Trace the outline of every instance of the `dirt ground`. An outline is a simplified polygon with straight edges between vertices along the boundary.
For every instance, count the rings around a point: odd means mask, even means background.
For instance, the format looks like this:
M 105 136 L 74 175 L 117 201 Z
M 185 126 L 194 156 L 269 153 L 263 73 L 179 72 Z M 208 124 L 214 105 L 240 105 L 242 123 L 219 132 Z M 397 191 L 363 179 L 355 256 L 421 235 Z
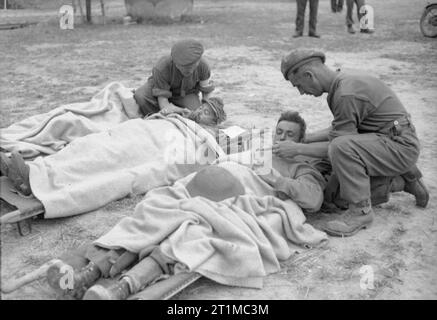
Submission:
M 431 195 L 428 207 L 424 209 L 415 208 L 413 196 L 404 193 L 394 194 L 389 202 L 375 208 L 376 218 L 372 227 L 350 238 L 331 238 L 326 247 L 313 250 L 283 262 L 281 272 L 266 277 L 263 290 L 226 287 L 203 278 L 178 295 L 176 299 L 437 299 L 437 227 L 436 204 L 437 178 L 436 173 L 437 71 L 436 60 L 437 40 L 422 37 L 419 28 L 419 19 L 426 2 L 421 0 L 367 0 L 375 9 L 375 33 L 348 35 L 344 23 L 346 13 L 332 14 L 327 0 L 320 0 L 318 26 L 322 39 L 305 37 L 293 39 L 296 4 L 292 1 L 228 1 L 196 0 L 194 13 L 198 18 L 194 22 L 157 25 L 152 24 L 123 26 L 116 14 L 110 24 L 88 26 L 78 25 L 74 31 L 60 31 L 55 19 L 27 28 L 0 32 L 0 82 L 1 128 L 33 114 L 45 112 L 62 104 L 87 100 L 109 81 L 121 81 L 128 86 L 137 87 L 146 80 L 155 61 L 166 53 L 176 40 L 191 37 L 201 40 L 206 48 L 205 56 L 211 64 L 218 95 L 224 98 L 230 124 L 237 124 L 243 127 L 272 127 L 281 111 L 288 109 L 298 110 L 308 122 L 309 131 L 326 127 L 332 118 L 325 99 L 299 95 L 283 78 L 279 70 L 280 58 L 291 49 L 299 47 L 317 48 L 326 52 L 328 65 L 345 69 L 361 69 L 381 78 L 393 88 L 412 115 L 423 148 L 418 162 Z M 108 230 L 121 218 L 131 214 L 141 195 L 114 202 L 99 210 L 72 218 L 34 221 L 32 234 L 21 238 L 13 225 L 1 226 L 1 280 L 28 272 L 65 251 L 97 238 Z M 1 299 L 59 299 L 42 279 L 9 295 L 2 295 Z M 360 288 L 362 266 L 370 266 L 374 272 L 374 289 Z

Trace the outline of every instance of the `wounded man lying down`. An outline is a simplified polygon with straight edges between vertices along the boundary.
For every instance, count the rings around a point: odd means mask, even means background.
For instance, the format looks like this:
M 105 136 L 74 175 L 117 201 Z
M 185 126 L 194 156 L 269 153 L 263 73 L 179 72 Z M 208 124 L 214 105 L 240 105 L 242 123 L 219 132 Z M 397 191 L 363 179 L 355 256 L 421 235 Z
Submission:
M 317 212 L 322 204 L 324 181 L 320 173 L 309 165 L 299 160 L 283 160 L 274 156 L 270 173 L 261 175 L 250 168 L 230 161 L 224 161 L 215 166 L 209 166 L 176 182 L 173 187 L 163 187 L 150 191 L 136 208 L 133 216 L 122 219 L 113 229 L 90 245 L 86 245 L 61 257 L 62 263 L 52 266 L 47 275 L 49 284 L 58 291 L 80 298 L 85 294 L 84 299 L 126 299 L 160 277 L 182 271 L 194 271 L 222 284 L 251 287 L 261 287 L 262 276 L 279 271 L 279 260 L 287 260 L 298 246 L 314 246 L 326 240 L 326 234 L 315 229 L 306 223 L 303 211 Z M 298 142 L 304 137 L 305 123 L 297 112 L 285 112 L 280 117 L 276 128 L 275 141 L 292 140 Z M 62 290 L 60 286 L 61 272 L 67 267 L 74 268 L 74 288 Z M 117 277 L 124 269 L 128 269 L 116 283 L 110 286 L 95 284 L 100 277 Z
M 254 288 L 262 288 L 262 277 L 280 270 L 279 261 L 287 259 L 303 246 L 317 246 L 327 239 L 326 234 L 306 223 L 302 209 L 290 198 L 285 201 L 275 197 L 276 191 L 248 167 L 232 162 L 224 162 L 217 165 L 211 165 L 176 182 L 173 186 L 154 189 L 136 206 L 134 214 L 121 220 L 114 228 L 91 244 L 62 257 L 61 262 L 51 267 L 46 274 L 48 282 L 56 291 L 86 299 L 125 299 L 161 277 L 187 271 L 196 272 L 221 284 Z M 63 270 L 74 269 L 72 287 L 62 289 Z M 117 281 L 107 286 L 95 283 L 102 277 L 117 277 L 124 269 L 128 269 Z M 295 187 L 305 186 L 295 179 Z
M 25 195 L 33 194 L 44 206 L 45 218 L 65 217 L 94 210 L 110 202 L 124 197 L 130 194 L 142 194 L 158 186 L 168 185 L 215 160 L 217 154 L 223 153 L 215 139 L 215 126 L 226 118 L 222 100 L 218 98 L 211 98 L 203 102 L 203 105 L 190 113 L 187 118 L 197 121 L 192 121 L 177 115 L 165 117 L 159 114 L 154 115 L 146 120 L 136 119 L 126 121 L 108 130 L 77 138 L 57 153 L 46 157 L 39 157 L 32 161 L 25 163 L 19 153 L 12 153 L 11 159 L 1 154 L 1 168 L 18 190 Z M 188 156 L 192 157 L 187 161 L 178 161 Z M 212 158 L 205 157 L 205 153 Z

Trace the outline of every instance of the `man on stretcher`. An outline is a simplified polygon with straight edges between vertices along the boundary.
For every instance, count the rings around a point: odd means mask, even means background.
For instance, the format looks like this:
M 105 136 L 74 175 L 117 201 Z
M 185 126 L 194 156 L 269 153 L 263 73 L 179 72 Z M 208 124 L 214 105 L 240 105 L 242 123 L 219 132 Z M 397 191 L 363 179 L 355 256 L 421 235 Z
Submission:
M 178 229 L 177 234 L 188 232 L 184 239 L 189 238 L 186 245 L 174 240 L 168 243 L 179 243 L 181 247 L 170 249 L 170 253 L 182 248 L 182 258 L 184 249 L 197 241 L 211 241 L 211 244 L 198 244 L 205 249 L 218 246 L 217 237 L 226 243 L 226 235 L 238 243 L 238 231 L 231 237 L 233 227 L 226 231 L 223 240 L 219 230 L 224 223 L 246 222 L 252 219 L 261 226 L 255 227 L 252 221 L 248 224 L 251 230 L 260 229 L 251 233 L 244 227 L 249 236 L 256 238 L 265 233 L 257 243 L 260 256 L 268 256 L 265 247 L 274 247 L 280 242 L 289 240 L 298 245 L 315 245 L 326 239 L 326 235 L 304 223 L 305 219 L 301 209 L 307 212 L 317 212 L 322 204 L 324 180 L 318 171 L 306 163 L 298 159 L 284 160 L 274 156 L 272 160 L 273 167 L 268 173 L 258 174 L 249 168 L 225 160 L 217 165 L 208 166 L 179 181 L 173 186 L 152 190 L 137 207 L 133 216 L 124 218 L 110 231 L 95 242 L 68 253 L 55 265 L 50 268 L 47 274 L 47 280 L 54 289 L 78 298 L 93 299 L 125 299 L 161 277 L 174 273 L 175 263 L 190 264 L 190 259 L 180 261 L 170 254 L 165 239 L 173 237 L 174 230 Z M 297 112 L 284 112 L 278 121 L 273 142 L 288 141 L 300 142 L 305 136 L 305 122 Z M 226 264 L 226 258 L 219 259 L 221 248 L 205 254 L 205 261 L 194 271 L 215 274 L 226 273 L 218 266 Z M 213 240 L 207 240 L 208 234 L 204 237 L 198 235 L 199 230 L 195 222 L 192 229 L 189 222 L 193 212 L 203 216 L 198 223 L 200 229 L 206 223 L 212 225 L 205 230 L 213 230 Z M 251 286 L 244 276 L 245 271 L 248 278 L 257 277 L 265 271 L 242 270 L 240 274 L 234 274 L 233 285 Z M 95 283 L 102 277 L 118 277 L 121 271 L 131 268 L 115 283 L 106 287 Z M 62 288 L 63 270 L 74 270 L 72 281 L 74 287 Z M 291 232 L 280 233 L 284 238 L 269 239 L 276 231 L 289 224 Z M 155 208 L 161 213 L 154 216 L 154 205 L 165 194 L 165 208 Z M 205 201 L 214 208 L 210 215 L 205 214 L 205 207 L 200 211 L 199 201 Z M 238 246 L 233 242 L 235 259 L 250 260 L 250 257 L 239 256 Z M 277 259 L 286 259 L 289 255 L 276 248 Z M 212 279 L 227 284 L 227 275 L 223 275 Z M 179 211 L 165 211 L 171 208 L 173 202 Z M 159 219 L 167 219 L 165 226 L 159 223 Z M 231 218 L 242 214 L 242 220 Z M 271 241 L 269 245 L 261 243 L 267 239 Z M 215 226 L 215 220 L 225 218 Z M 270 228 L 269 223 L 274 221 L 275 227 Z M 283 219 L 288 217 L 279 224 L 276 219 Z M 286 200 L 291 207 L 283 206 Z M 216 213 L 222 218 L 212 218 Z M 193 256 L 203 256 L 200 251 Z M 210 257 L 217 255 L 213 263 Z M 192 235 L 189 230 L 198 230 Z M 245 213 L 253 210 L 254 214 Z M 269 264 L 265 261 L 264 266 Z
M 223 133 L 218 129 L 217 125 L 221 123 L 226 119 L 226 115 L 223 103 L 221 99 L 217 97 L 213 97 L 203 101 L 202 105 L 196 109 L 192 111 L 187 110 L 184 114 L 186 118 L 194 121 L 201 126 L 211 134 L 216 137 L 217 140 L 222 139 L 223 141 Z M 31 185 L 29 177 L 29 166 L 18 152 L 12 152 L 11 157 L 7 157 L 5 153 L 0 153 L 0 167 L 2 174 L 8 177 L 11 181 L 16 189 L 24 195 L 28 196 L 32 194 Z M 155 115 L 149 119 L 159 119 L 160 117 Z M 59 152 L 67 152 L 69 151 L 68 147 Z M 83 136 L 82 140 L 87 138 Z M 91 154 L 89 158 L 93 158 Z

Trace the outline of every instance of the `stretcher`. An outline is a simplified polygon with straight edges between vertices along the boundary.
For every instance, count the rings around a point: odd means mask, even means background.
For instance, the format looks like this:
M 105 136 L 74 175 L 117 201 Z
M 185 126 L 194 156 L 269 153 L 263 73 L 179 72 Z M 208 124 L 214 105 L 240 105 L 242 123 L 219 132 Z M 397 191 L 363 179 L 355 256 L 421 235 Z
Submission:
M 128 300 L 167 300 L 174 296 L 193 283 L 202 277 L 199 273 L 193 272 L 184 272 L 170 276 L 166 279 L 158 281 L 152 285 L 148 286 L 144 289 L 128 298 Z
M 0 220 L 0 225 L 16 223 L 18 231 L 21 236 L 31 233 L 31 220 L 45 213 L 43 204 L 37 199 L 33 195 L 29 196 L 25 196 L 19 193 L 14 187 L 8 178 L 4 176 L 0 176 L 0 197 L 1 201 Z M 27 228 L 27 232 L 23 231 Z M 11 208 L 13 210 L 7 210 Z

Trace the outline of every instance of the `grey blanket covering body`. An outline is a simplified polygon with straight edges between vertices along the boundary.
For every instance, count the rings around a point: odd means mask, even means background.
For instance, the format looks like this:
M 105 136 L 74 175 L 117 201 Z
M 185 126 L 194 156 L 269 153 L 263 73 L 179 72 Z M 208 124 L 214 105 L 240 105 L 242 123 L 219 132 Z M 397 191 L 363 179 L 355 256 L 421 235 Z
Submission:
M 258 177 L 256 173 L 249 168 L 233 162 L 224 162 L 219 164 L 240 179 L 246 189 L 245 195 L 216 202 L 200 197 L 191 198 L 185 186 L 195 173 L 179 180 L 172 186 L 158 188 L 149 192 L 141 203 L 137 205 L 133 216 L 123 218 L 114 228 L 94 242 L 104 248 L 122 248 L 145 255 L 158 246 L 165 255 L 177 262 L 176 272 L 185 271 L 194 271 L 222 284 L 258 288 L 262 286 L 262 277 L 280 270 L 279 261 L 288 259 L 294 252 L 299 251 L 305 246 L 317 246 L 327 240 L 326 234 L 305 223 L 306 218 L 301 209 L 291 200 L 283 201 L 275 197 L 273 188 Z
M 46 113 L 40 114 L 24 119 L 5 128 L 0 129 L 0 144 L 3 150 L 7 152 L 18 151 L 24 158 L 29 159 L 41 155 L 48 155 L 53 154 L 61 150 L 72 141 L 78 138 L 89 134 L 104 131 L 130 119 L 125 109 L 130 106 L 124 105 L 122 97 L 128 97 L 133 95 L 130 89 L 118 82 L 111 82 L 94 95 L 89 101 L 67 104 L 58 107 Z
M 137 119 L 128 120 L 110 129 L 78 138 L 56 154 L 45 157 L 39 157 L 28 163 L 30 168 L 30 182 L 33 194 L 43 203 L 45 210 L 45 218 L 59 218 L 83 213 L 93 210 L 130 194 L 143 194 L 154 188 L 172 184 L 177 180 L 211 162 L 218 156 L 223 155 L 223 152 L 216 142 L 214 137 L 194 122 L 183 118 L 177 115 L 169 119 L 158 115 L 152 120 Z

